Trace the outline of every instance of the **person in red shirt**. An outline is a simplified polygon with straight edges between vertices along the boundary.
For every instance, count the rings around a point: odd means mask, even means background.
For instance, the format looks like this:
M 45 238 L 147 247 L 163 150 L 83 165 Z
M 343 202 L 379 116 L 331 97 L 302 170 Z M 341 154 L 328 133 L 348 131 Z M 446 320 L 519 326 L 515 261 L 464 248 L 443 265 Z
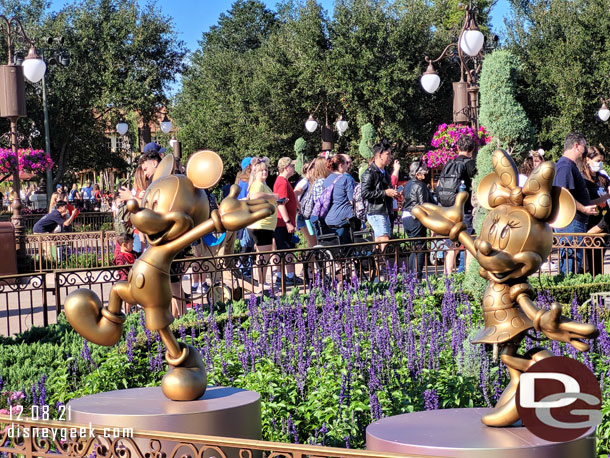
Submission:
M 292 249 L 296 247 L 293 241 L 293 235 L 296 229 L 297 201 L 294 191 L 288 180 L 295 172 L 295 161 L 287 157 L 283 157 L 278 162 L 278 176 L 274 184 L 273 190 L 278 196 L 278 219 L 276 228 L 274 232 L 274 238 L 277 250 Z M 303 283 L 301 279 L 295 276 L 294 263 L 289 261 L 286 266 L 286 279 L 285 284 L 288 286 L 295 286 Z M 276 278 L 276 284 L 281 284 L 281 272 Z
M 120 249 L 116 251 L 113 263 L 115 265 L 132 265 L 139 254 L 133 251 L 133 235 L 126 233 L 119 236 L 117 240 Z M 128 276 L 128 269 L 119 269 L 119 280 L 126 281 Z

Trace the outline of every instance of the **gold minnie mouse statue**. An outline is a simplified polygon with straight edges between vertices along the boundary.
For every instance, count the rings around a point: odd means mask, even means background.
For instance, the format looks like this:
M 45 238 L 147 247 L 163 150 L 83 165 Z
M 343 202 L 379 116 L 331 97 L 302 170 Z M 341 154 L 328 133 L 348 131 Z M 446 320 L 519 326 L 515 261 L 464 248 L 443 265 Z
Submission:
M 561 306 L 555 302 L 547 311 L 537 308 L 534 302 L 534 292 L 527 277 L 536 272 L 551 252 L 553 235 L 551 227 L 563 228 L 572 221 L 576 210 L 574 199 L 564 188 L 552 186 L 556 168 L 552 162 L 544 162 L 535 169 L 522 188 L 518 187 L 518 174 L 514 161 L 504 150 L 496 150 L 492 156 L 494 172 L 483 178 L 476 193 L 480 205 L 491 211 L 484 221 L 479 237 L 475 240 L 465 231 L 466 227 L 462 220 L 464 203 L 468 196 L 466 192 L 458 193 L 454 207 L 444 208 L 429 204 L 424 204 L 413 209 L 412 213 L 429 229 L 454 241 L 459 241 L 480 263 L 479 274 L 489 282 L 482 303 L 485 327 L 475 336 L 474 343 L 498 344 L 502 362 L 508 367 L 510 381 L 492 412 L 482 418 L 482 422 L 489 426 L 510 426 L 519 419 L 515 398 L 520 375 L 539 360 L 554 355 L 545 349 L 535 348 L 522 355 L 518 354 L 519 347 L 528 330 L 532 328 L 543 333 L 550 339 L 570 344 L 579 351 L 588 351 L 589 345 L 578 339 L 595 338 L 599 332 L 593 325 L 580 323 L 561 316 Z
M 213 232 L 235 231 L 274 213 L 274 207 L 263 199 L 253 200 L 236 200 L 240 187 L 233 185 L 229 195 L 221 203 L 218 211 L 211 212 L 207 195 L 202 190 L 214 186 L 222 176 L 223 166 L 221 158 L 213 151 L 198 151 L 191 156 L 186 167 L 186 175 L 172 175 L 174 160 L 172 156 L 167 156 L 161 161 L 143 198 L 141 208 L 136 200 L 127 201 L 131 223 L 146 236 L 149 246 L 133 265 L 127 280 L 115 283 L 111 290 L 107 307 L 103 307 L 98 295 L 87 289 L 80 289 L 68 295 L 64 307 L 67 319 L 77 332 L 88 340 L 100 345 L 111 346 L 118 342 L 122 334 L 122 325 L 125 319 L 122 309 L 123 302 L 141 305 L 144 310 L 146 327 L 152 331 L 158 331 L 167 349 L 165 356 L 170 368 L 163 378 L 161 386 L 165 396 L 171 399 L 184 401 L 197 399 L 204 394 L 207 383 L 205 367 L 200 354 L 191 346 L 178 342 L 168 326 L 174 321 L 170 309 L 171 300 L 170 265 L 176 254 L 204 235 Z

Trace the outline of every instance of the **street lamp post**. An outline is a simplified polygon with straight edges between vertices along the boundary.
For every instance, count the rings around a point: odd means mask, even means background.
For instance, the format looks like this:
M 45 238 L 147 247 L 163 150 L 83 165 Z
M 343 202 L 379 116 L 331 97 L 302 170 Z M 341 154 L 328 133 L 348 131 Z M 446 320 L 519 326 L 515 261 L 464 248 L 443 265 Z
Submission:
M 443 50 L 440 56 L 433 60 L 425 57 L 428 64 L 427 70 L 421 75 L 420 82 L 426 92 L 433 93 L 437 90 L 440 84 L 440 78 L 434 69 L 433 64 L 444 58 L 452 47 L 457 48 L 457 53 L 460 64 L 460 82 L 453 82 L 453 122 L 458 123 L 470 123 L 473 128 L 478 128 L 478 76 L 480 71 L 482 59 L 482 52 L 484 41 L 484 35 L 478 28 L 476 21 L 474 8 L 470 5 L 466 10 L 466 16 L 457 43 L 451 43 Z
M 122 119 L 116 126 L 116 132 L 122 137 L 121 144 L 121 152 L 125 153 L 125 136 L 128 131 L 129 127 L 127 123 Z M 129 151 L 129 166 L 128 179 L 129 179 L 133 170 L 133 151 L 130 146 Z M 118 138 L 117 141 L 118 143 Z M 117 148 L 118 150 L 118 145 Z
M 0 117 L 8 118 L 10 122 L 10 128 L 11 148 L 15 157 L 15 161 L 13 165 L 13 199 L 12 204 L 13 212 L 11 220 L 15 228 L 18 258 L 22 263 L 25 253 L 25 247 L 21 211 L 22 205 L 20 195 L 19 160 L 18 156 L 17 121 L 19 117 L 26 116 L 25 91 L 25 84 L 24 77 L 35 84 L 43 77 L 46 67 L 44 61 L 39 58 L 34 47 L 34 41 L 29 38 L 19 20 L 14 17 L 10 18 L 0 15 L 0 26 L 6 37 L 8 49 L 8 64 L 0 66 Z M 22 65 L 17 65 L 13 59 L 13 38 L 22 40 L 31 47 Z
M 328 121 L 328 114 L 326 114 L 325 124 L 321 128 L 321 136 L 322 142 L 321 149 L 323 153 L 333 149 L 334 139 L 334 135 L 333 130 Z M 349 126 L 348 122 L 342 118 L 344 117 L 340 115 L 335 125 L 335 127 L 339 135 L 342 136 L 348 128 Z M 305 123 L 305 128 L 308 132 L 312 133 L 316 131 L 318 127 L 318 123 L 314 118 L 312 112 Z M 317 111 L 317 107 L 315 111 Z
M 43 112 L 44 118 L 45 146 L 47 154 L 51 155 L 50 127 L 48 111 L 46 80 L 44 74 L 41 81 L 42 91 Z M 52 182 L 53 180 L 51 167 L 46 170 L 46 182 L 47 202 L 49 205 L 53 189 Z M 69 65 L 70 57 L 68 53 L 61 49 L 58 60 L 55 56 L 48 62 L 53 63 L 59 62 L 63 67 Z M 63 38 L 48 38 L 47 41 L 51 45 L 54 41 L 61 44 L 63 43 Z M 40 49 L 42 59 L 44 60 L 44 49 Z

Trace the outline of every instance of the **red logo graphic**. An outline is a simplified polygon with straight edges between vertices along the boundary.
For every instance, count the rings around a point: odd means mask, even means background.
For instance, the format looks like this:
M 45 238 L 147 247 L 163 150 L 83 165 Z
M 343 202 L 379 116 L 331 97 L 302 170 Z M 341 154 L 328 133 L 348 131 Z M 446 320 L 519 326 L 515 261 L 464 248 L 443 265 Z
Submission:
M 601 422 L 601 388 L 595 376 L 584 364 L 566 357 L 551 357 L 539 361 L 521 375 L 516 397 L 517 408 L 524 426 L 535 435 L 548 441 L 563 442 L 576 439 L 584 435 Z

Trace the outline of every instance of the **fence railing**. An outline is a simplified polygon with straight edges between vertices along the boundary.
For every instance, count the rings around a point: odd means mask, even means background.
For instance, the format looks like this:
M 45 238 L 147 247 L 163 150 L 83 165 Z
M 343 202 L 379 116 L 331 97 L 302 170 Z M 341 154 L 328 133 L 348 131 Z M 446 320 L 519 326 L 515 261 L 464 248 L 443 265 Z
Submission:
M 34 271 L 45 271 L 59 269 L 110 266 L 116 246 L 116 235 L 114 231 L 98 231 L 94 232 L 60 233 L 56 234 L 32 234 L 26 236 L 26 252 L 28 269 Z
M 393 239 L 386 243 L 384 248 L 370 241 L 348 245 L 332 245 L 333 239 L 327 241 L 328 246 L 261 253 L 247 253 L 179 259 L 172 264 L 174 305 L 182 312 L 188 307 L 207 306 L 257 295 L 282 294 L 296 286 L 305 291 L 318 286 L 340 287 L 343 281 L 350 281 L 355 277 L 362 281 L 374 281 L 387 279 L 389 269 L 417 271 L 421 262 L 423 275 L 441 275 L 445 272 L 442 256 L 455 249 L 459 260 L 460 248 L 455 244 L 448 244 L 444 238 Z M 24 331 L 33 325 L 45 325 L 55 321 L 68 294 L 78 288 L 91 288 L 106 303 L 113 284 L 125 277 L 131 266 L 109 266 L 116 245 L 114 232 L 93 233 L 28 236 L 28 253 L 36 262 L 37 273 L 0 277 L 0 336 Z M 556 234 L 552 251 L 539 273 L 558 274 L 562 259 L 568 268 L 579 255 L 584 262 L 584 271 L 596 275 L 610 270 L 604 259 L 606 248 L 605 235 Z M 293 272 L 298 281 L 291 278 Z
M 17 275 L 9 277 L 0 277 L 0 335 L 10 335 L 23 332 L 33 326 L 47 326 L 49 322 L 48 295 L 50 291 L 47 284 L 47 277 L 45 273 Z
M 72 225 L 76 231 L 98 231 L 102 230 L 104 225 L 111 225 L 113 221 L 113 216 L 112 212 L 93 212 L 82 212 L 77 216 Z M 47 213 L 38 213 L 34 214 L 30 214 L 22 215 L 22 223 L 27 233 L 28 232 L 32 232 L 35 223 L 43 217 Z M 0 217 L 0 221 L 10 221 L 12 215 L 8 214 L 2 214 Z
M 455 244 L 447 244 L 443 238 L 396 239 L 387 242 L 383 250 L 378 244 L 370 241 L 342 246 L 333 245 L 302 249 L 286 250 L 264 253 L 248 253 L 190 258 L 175 260 L 172 267 L 174 283 L 173 292 L 176 307 L 181 314 L 186 308 L 201 306 L 209 307 L 228 300 L 248 299 L 251 294 L 260 295 L 282 294 L 296 286 L 305 292 L 316 286 L 340 287 L 343 281 L 350 281 L 355 277 L 362 281 L 384 280 L 388 275 L 388 269 L 418 270 L 418 263 L 423 263 L 422 270 L 423 275 L 441 275 L 445 272 L 441 254 L 446 255 L 451 249 L 460 250 Z M 87 288 L 95 291 L 103 302 L 107 302 L 113 284 L 127 276 L 129 266 L 104 266 L 114 250 L 114 232 L 98 236 L 100 249 L 86 252 L 93 257 L 98 257 L 94 268 L 73 265 L 71 269 L 4 277 L 0 277 L 0 335 L 21 332 L 33 325 L 44 325 L 55 321 L 68 294 L 78 288 Z M 596 275 L 604 272 L 605 237 L 601 235 L 582 237 L 556 234 L 551 254 L 538 272 L 550 274 L 558 274 L 562 258 L 568 262 L 581 253 L 586 272 Z M 48 249 L 63 253 L 65 242 L 60 235 L 30 236 Z M 71 249 L 85 251 L 78 244 L 80 234 L 68 234 L 77 239 L 67 244 Z M 298 280 L 292 280 L 289 276 L 293 270 Z M 52 263 L 38 264 L 48 269 Z
M 64 421 L 47 421 L 17 420 L 6 415 L 0 415 L 0 456 L 32 458 L 80 458 L 95 456 L 102 458 L 187 457 L 203 457 L 214 456 L 218 458 L 225 458 L 233 456 L 248 458 L 264 456 L 268 458 L 303 458 L 307 457 L 326 458 L 399 458 L 424 457 L 435 458 L 435 455 L 409 455 L 353 449 L 283 443 L 248 439 L 155 431 L 137 430 L 130 428 L 81 424 Z
M 34 234 L 26 236 L 26 248 L 29 259 L 29 271 L 41 271 L 72 268 L 102 267 L 111 265 L 116 245 L 116 234 L 112 231 L 50 234 Z M 593 276 L 604 272 L 604 257 L 607 244 L 607 234 L 596 234 L 556 233 L 553 238 L 552 252 L 541 268 L 544 273 L 558 273 L 561 265 L 566 264 L 564 271 L 575 272 L 578 264 L 581 271 L 590 272 Z M 423 259 L 425 263 L 423 270 L 427 272 L 431 269 L 436 274 L 439 270 L 439 263 L 443 262 L 448 251 L 458 249 L 458 244 L 449 244 L 441 237 L 418 238 L 391 240 L 387 245 L 388 249 L 396 251 L 396 243 L 409 253 L 402 253 L 403 257 L 411 253 L 418 254 L 414 262 L 421 263 Z M 352 251 L 357 244 L 340 247 L 334 246 L 331 248 L 339 255 Z M 323 245 L 335 245 L 339 241 L 330 237 Z M 458 266 L 449 266 L 446 272 L 453 272 Z M 365 236 L 359 240 L 371 240 L 372 236 Z M 301 249 L 298 253 L 305 253 L 308 249 Z M 459 259 L 464 257 L 460 254 Z

